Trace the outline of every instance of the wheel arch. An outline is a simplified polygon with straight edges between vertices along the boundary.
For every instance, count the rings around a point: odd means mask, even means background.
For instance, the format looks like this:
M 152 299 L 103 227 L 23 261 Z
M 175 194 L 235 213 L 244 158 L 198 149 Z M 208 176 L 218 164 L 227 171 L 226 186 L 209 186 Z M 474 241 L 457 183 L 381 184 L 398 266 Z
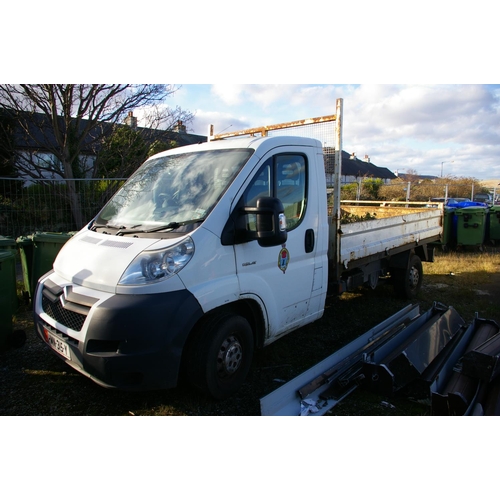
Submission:
M 182 358 L 182 366 L 184 364 L 189 355 L 192 343 L 196 337 L 196 334 L 201 324 L 206 321 L 209 317 L 219 315 L 230 314 L 242 316 L 247 320 L 252 330 L 254 337 L 254 348 L 262 348 L 264 344 L 266 328 L 266 322 L 264 316 L 265 313 L 257 300 L 249 298 L 245 298 L 237 301 L 222 305 L 213 309 L 202 315 L 194 325 L 187 337 L 183 351 Z
M 256 348 L 260 348 L 264 345 L 264 341 L 266 328 L 265 323 L 264 312 L 260 304 L 256 300 L 249 298 L 244 298 L 237 301 L 219 307 L 209 313 L 221 313 L 236 314 L 242 316 L 248 321 L 254 335 L 254 344 Z
M 411 256 L 415 253 L 415 249 L 410 250 L 406 250 L 391 256 L 389 260 L 389 269 L 407 269 Z

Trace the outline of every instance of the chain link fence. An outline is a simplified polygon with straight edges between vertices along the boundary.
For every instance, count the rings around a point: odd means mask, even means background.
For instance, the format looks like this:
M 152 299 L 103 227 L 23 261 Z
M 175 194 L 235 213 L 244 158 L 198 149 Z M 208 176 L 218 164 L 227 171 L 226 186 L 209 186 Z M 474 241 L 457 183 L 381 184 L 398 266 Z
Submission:
M 0 178 L 0 236 L 18 237 L 38 232 L 69 232 L 81 229 L 75 222 L 70 205 L 66 180 L 31 180 L 8 178 Z M 480 192 L 480 185 L 468 182 L 440 180 L 429 182 L 406 182 L 399 180 L 386 184 L 377 179 L 365 178 L 355 182 L 342 184 L 341 198 L 347 200 L 415 201 L 417 202 L 428 201 L 434 198 L 464 198 L 473 199 L 475 193 Z M 75 179 L 83 223 L 90 221 L 123 183 L 127 179 L 119 178 L 117 179 Z
M 76 223 L 71 209 L 66 180 L 30 179 L 0 178 L 0 235 L 15 238 L 39 232 L 69 232 L 81 229 Z M 123 183 L 126 179 L 74 179 L 83 222 L 89 222 Z
M 430 181 L 419 181 L 409 182 L 399 179 L 393 180 L 389 183 L 384 183 L 381 179 L 367 178 L 363 178 L 355 182 L 347 182 L 342 184 L 341 189 L 341 198 L 347 200 L 368 200 L 422 202 L 429 201 L 435 198 L 441 199 L 450 198 L 459 198 L 473 200 L 474 196 L 484 190 L 480 184 L 469 181 L 463 181 L 459 179 L 441 179 Z

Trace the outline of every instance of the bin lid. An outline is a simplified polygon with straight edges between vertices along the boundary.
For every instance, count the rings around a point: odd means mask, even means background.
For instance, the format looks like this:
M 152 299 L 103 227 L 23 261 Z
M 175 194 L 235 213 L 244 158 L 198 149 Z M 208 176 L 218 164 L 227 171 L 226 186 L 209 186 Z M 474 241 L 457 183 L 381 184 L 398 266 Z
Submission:
M 75 233 L 52 233 L 48 232 L 46 233 L 36 233 L 31 236 L 34 242 L 62 243 L 64 243 L 70 239 Z
M 14 239 L 8 237 L 2 236 L 0 236 L 0 247 L 15 247 L 16 243 Z
M 447 206 L 458 208 L 479 207 L 486 208 L 487 204 L 480 202 L 468 201 L 465 201 L 456 203 L 451 203 Z
M 0 250 L 0 262 L 3 262 L 11 259 L 15 259 L 15 255 L 13 252 L 9 251 L 2 250 L 1 252 Z
M 488 211 L 487 207 L 483 206 L 484 207 L 467 206 L 469 207 L 465 207 L 457 208 L 455 212 L 456 215 L 459 215 L 467 213 L 486 214 Z
M 16 239 L 16 243 L 19 245 L 31 245 L 33 242 L 33 235 L 28 235 L 30 236 L 20 236 Z

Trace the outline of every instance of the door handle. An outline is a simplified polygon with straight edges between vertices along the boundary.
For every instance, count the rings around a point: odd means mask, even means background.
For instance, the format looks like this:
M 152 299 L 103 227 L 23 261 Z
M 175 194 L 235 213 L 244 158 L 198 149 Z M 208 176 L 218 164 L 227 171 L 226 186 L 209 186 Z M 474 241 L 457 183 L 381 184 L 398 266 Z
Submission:
M 315 237 L 314 230 L 312 229 L 307 229 L 305 233 L 305 252 L 307 253 L 311 253 L 314 249 L 315 241 Z

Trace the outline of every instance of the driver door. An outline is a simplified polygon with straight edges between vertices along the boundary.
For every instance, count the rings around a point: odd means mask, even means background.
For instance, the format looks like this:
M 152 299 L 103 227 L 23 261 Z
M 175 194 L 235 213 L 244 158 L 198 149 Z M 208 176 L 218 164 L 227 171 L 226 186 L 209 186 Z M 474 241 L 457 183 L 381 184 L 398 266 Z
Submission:
M 234 245 L 237 271 L 242 296 L 257 296 L 262 301 L 267 312 L 268 324 L 266 343 L 308 322 L 310 300 L 313 287 L 316 249 L 315 243 L 318 221 L 315 211 L 310 205 L 308 194 L 309 180 L 309 161 L 303 150 L 294 152 L 292 148 L 274 150 L 274 154 L 264 158 L 238 204 L 245 207 L 255 207 L 258 198 L 271 196 L 280 199 L 283 205 L 287 223 L 287 242 L 281 245 L 270 247 L 263 247 L 255 240 Z M 256 216 L 248 213 L 245 217 L 246 229 L 251 232 L 256 230 Z

